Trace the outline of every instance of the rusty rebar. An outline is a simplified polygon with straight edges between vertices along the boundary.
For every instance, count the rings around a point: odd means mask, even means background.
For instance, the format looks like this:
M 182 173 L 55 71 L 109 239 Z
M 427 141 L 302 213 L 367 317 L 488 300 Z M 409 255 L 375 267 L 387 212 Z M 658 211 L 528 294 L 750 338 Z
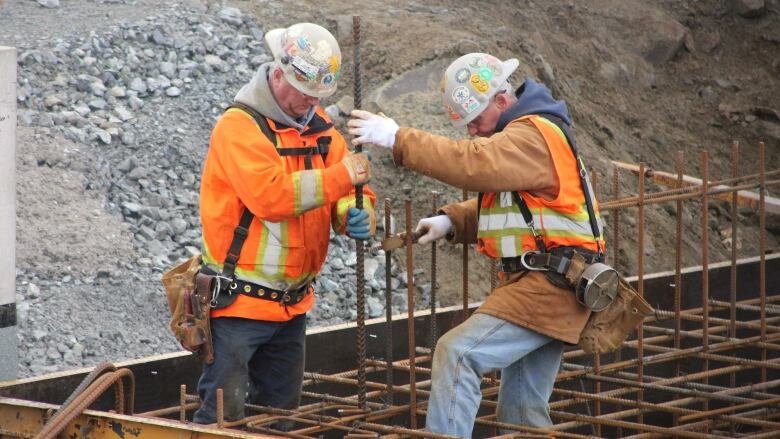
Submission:
M 388 391 L 385 397 L 388 405 L 393 405 L 394 400 L 393 391 L 393 370 L 392 366 L 393 356 L 393 341 L 392 298 L 392 251 L 388 249 L 385 253 L 385 315 L 386 319 L 385 324 L 385 358 L 387 366 L 386 371 L 386 380 L 388 387 Z M 392 221 L 390 199 L 385 197 L 383 206 L 384 214 L 385 239 L 392 235 Z
M 765 196 L 766 191 L 765 144 L 762 142 L 759 143 L 759 259 L 759 282 L 760 314 L 760 329 L 761 341 L 766 341 L 766 263 L 766 219 Z M 762 347 L 761 354 L 761 359 L 766 362 L 767 356 L 767 349 Z M 765 368 L 761 368 L 761 381 L 766 381 L 767 377 Z
M 431 349 L 434 350 L 438 337 L 437 331 L 436 312 L 437 275 L 437 242 L 435 239 L 431 244 L 431 272 L 430 277 L 431 281 L 430 300 L 430 340 L 429 344 Z M 431 195 L 432 201 L 432 210 L 431 215 L 437 215 L 438 211 L 438 199 L 439 193 L 433 190 Z
M 644 264 L 645 242 L 645 212 L 644 208 L 645 188 L 645 165 L 641 162 L 638 178 L 638 249 L 637 276 L 637 292 L 640 297 L 644 297 Z M 644 357 L 644 326 L 640 324 L 637 330 L 637 338 L 638 342 L 637 349 L 637 355 L 640 359 Z M 638 367 L 639 383 L 643 382 L 644 370 L 644 362 L 639 362 Z M 644 401 L 644 393 L 641 387 L 636 397 L 640 402 Z M 644 424 L 644 413 L 640 411 L 638 418 L 638 424 Z
M 412 429 L 416 429 L 416 407 L 417 403 L 416 398 L 415 344 L 415 332 L 414 311 L 415 307 L 413 265 L 413 248 L 412 207 L 410 199 L 405 201 L 406 227 L 406 250 L 407 272 L 407 299 L 408 297 L 407 312 L 408 346 L 410 369 L 410 408 L 409 412 L 410 418 L 410 425 Z
M 729 330 L 729 336 L 736 339 L 736 322 L 737 300 L 737 252 L 738 224 L 737 195 L 732 197 L 730 208 L 731 224 L 731 245 L 730 286 L 729 296 L 730 298 L 729 317 L 730 321 Z M 735 179 L 739 177 L 739 147 L 738 142 L 732 142 L 731 177 Z M 729 377 L 729 381 L 731 388 L 736 387 L 736 373 L 731 373 Z M 729 429 L 732 436 L 736 433 L 734 423 L 730 423 Z
M 462 245 L 462 300 L 463 304 L 462 315 L 462 321 L 465 321 L 468 317 L 469 294 L 468 285 L 468 275 L 469 255 L 468 256 L 469 246 L 465 241 Z M 469 196 L 469 192 L 463 189 L 462 196 L 463 201 L 467 201 Z
M 359 388 L 359 404 L 361 408 L 366 409 L 365 386 L 365 369 L 366 350 L 365 305 L 365 279 L 364 275 L 365 263 L 365 249 L 363 241 L 355 238 L 356 252 L 356 290 L 357 326 L 356 335 L 357 355 Z M 361 32 L 360 16 L 353 15 L 353 46 L 354 50 L 353 67 L 354 95 L 354 105 L 356 109 L 362 108 L 362 82 L 360 52 Z M 363 209 L 363 185 L 355 185 L 356 208 Z M 356 145 L 356 152 L 362 152 L 362 145 Z

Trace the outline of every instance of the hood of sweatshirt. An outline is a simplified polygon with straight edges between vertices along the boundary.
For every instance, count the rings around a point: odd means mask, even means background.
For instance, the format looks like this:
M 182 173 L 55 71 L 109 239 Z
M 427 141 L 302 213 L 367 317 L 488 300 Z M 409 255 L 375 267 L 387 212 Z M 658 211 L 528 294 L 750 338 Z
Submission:
M 252 79 L 245 85 L 241 88 L 235 97 L 235 100 L 252 108 L 267 117 L 271 119 L 279 125 L 290 127 L 302 132 L 313 116 L 315 112 L 315 107 L 311 107 L 305 116 L 295 119 L 288 115 L 281 109 L 272 92 L 269 81 L 271 69 L 275 66 L 275 62 L 271 61 L 260 66 Z
M 527 77 L 522 85 L 517 89 L 515 93 L 517 100 L 514 104 L 502 113 L 496 127 L 496 132 L 502 131 L 510 122 L 520 117 L 528 115 L 547 114 L 555 116 L 563 120 L 567 125 L 571 125 L 571 119 L 566 105 L 564 101 L 554 99 L 549 89 L 544 85 L 536 82 L 532 79 Z

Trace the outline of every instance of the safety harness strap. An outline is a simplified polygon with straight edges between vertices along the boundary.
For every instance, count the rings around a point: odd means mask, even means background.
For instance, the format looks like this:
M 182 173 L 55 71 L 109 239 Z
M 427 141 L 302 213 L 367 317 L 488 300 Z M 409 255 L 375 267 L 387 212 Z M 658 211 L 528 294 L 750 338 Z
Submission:
M 578 172 L 580 181 L 585 198 L 586 206 L 589 218 L 589 221 L 593 235 L 596 240 L 596 244 L 599 251 L 599 257 L 598 262 L 603 262 L 604 257 L 600 242 L 601 240 L 601 233 L 597 222 L 591 189 L 583 163 L 579 156 L 575 139 L 570 130 L 569 125 L 565 123 L 562 119 L 554 115 L 540 112 L 539 116 L 543 117 L 558 126 L 564 134 L 571 149 L 577 164 Z

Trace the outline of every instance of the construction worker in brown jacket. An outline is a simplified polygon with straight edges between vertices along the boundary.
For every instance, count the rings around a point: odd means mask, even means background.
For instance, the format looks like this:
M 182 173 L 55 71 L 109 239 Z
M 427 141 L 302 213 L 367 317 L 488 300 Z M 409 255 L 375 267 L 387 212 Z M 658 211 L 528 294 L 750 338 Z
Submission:
M 426 425 L 427 430 L 470 438 L 480 401 L 480 376 L 501 369 L 501 382 L 497 412 L 498 421 L 538 427 L 551 426 L 548 403 L 560 364 L 564 343 L 577 343 L 591 311 L 580 303 L 562 277 L 543 266 L 530 267 L 528 255 L 551 254 L 564 261 L 575 251 L 593 262 L 603 259 L 604 244 L 596 202 L 577 157 L 569 129 L 571 122 L 565 102 L 554 100 L 546 87 L 528 78 L 514 93 L 507 80 L 520 63 L 515 59 L 503 61 L 485 53 L 472 53 L 459 58 L 448 67 L 442 81 L 443 102 L 454 126 L 466 126 L 473 139 L 453 140 L 409 127 L 400 127 L 389 117 L 356 110 L 348 124 L 355 144 L 369 143 L 391 150 L 395 163 L 462 189 L 480 193 L 478 198 L 442 207 L 439 215 L 419 221 L 418 229 L 427 232 L 418 240 L 422 244 L 445 237 L 453 243 L 477 243 L 477 250 L 501 261 L 502 281 L 470 318 L 441 337 L 436 346 L 432 367 L 432 380 Z

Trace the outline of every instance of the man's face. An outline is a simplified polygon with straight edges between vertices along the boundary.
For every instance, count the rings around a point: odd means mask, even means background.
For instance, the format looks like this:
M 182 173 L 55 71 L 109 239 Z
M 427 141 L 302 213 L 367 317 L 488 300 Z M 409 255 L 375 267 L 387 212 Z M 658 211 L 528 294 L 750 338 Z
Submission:
M 296 119 L 306 115 L 311 107 L 320 104 L 320 98 L 311 97 L 299 91 L 287 81 L 280 69 L 275 69 L 272 74 L 271 87 L 275 98 L 281 109 L 288 115 Z
M 469 135 L 473 136 L 488 137 L 494 134 L 501 114 L 508 107 L 508 101 L 505 94 L 499 93 L 491 98 L 490 102 L 485 110 L 478 116 L 466 125 Z

